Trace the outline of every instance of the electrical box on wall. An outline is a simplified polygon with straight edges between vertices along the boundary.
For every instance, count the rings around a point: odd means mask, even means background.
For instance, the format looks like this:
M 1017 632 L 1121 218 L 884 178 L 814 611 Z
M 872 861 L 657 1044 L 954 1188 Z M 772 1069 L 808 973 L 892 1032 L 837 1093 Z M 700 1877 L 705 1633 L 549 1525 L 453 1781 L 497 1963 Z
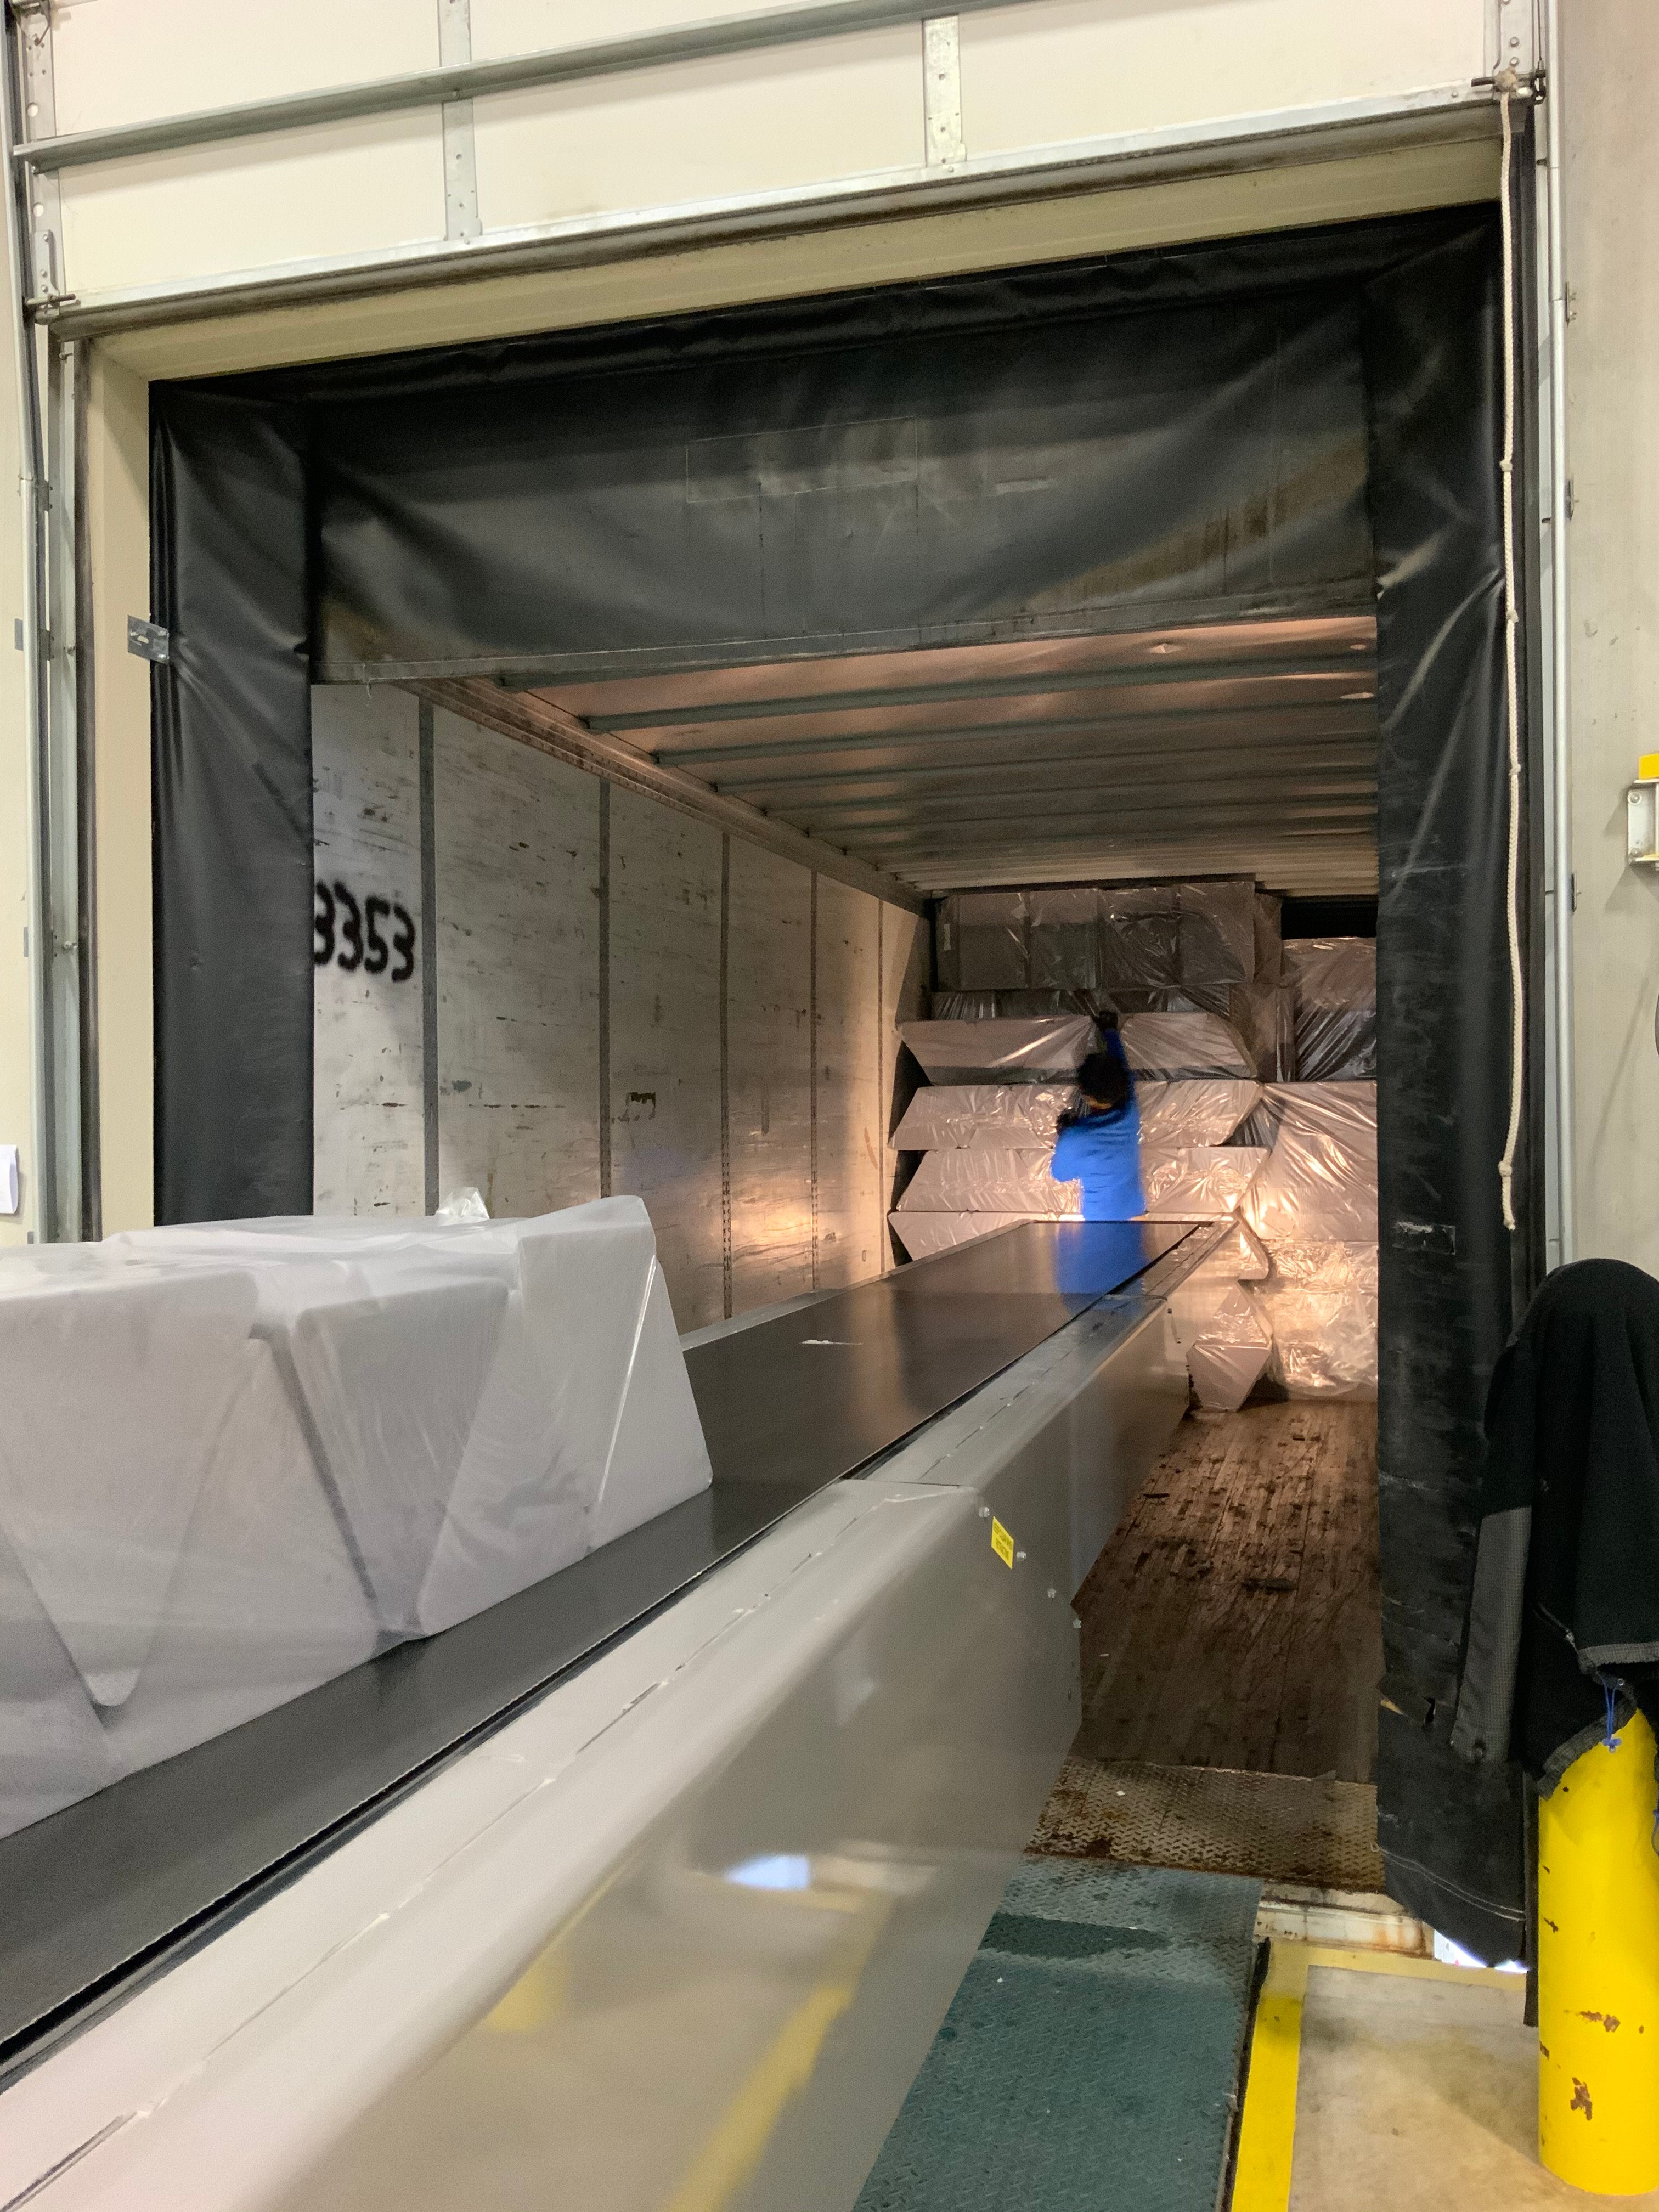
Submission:
M 1632 865 L 1659 866 L 1659 752 L 1643 756 L 1638 762 L 1638 780 L 1627 787 L 1627 861 Z

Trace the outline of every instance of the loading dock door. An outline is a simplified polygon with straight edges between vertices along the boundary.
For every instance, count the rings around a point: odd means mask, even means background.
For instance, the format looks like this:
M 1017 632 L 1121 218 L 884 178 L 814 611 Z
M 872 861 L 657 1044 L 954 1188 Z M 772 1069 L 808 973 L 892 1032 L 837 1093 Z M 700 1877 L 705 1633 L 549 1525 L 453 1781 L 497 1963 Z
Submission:
M 1517 1947 L 1520 1831 L 1509 1776 L 1455 1767 L 1449 1743 L 1485 1382 L 1510 1324 L 1512 1249 L 1500 1226 L 1496 1170 L 1508 1106 L 1498 407 L 1499 370 L 1496 211 L 1465 211 L 153 391 L 156 615 L 174 636 L 173 660 L 156 671 L 157 1219 L 309 1208 L 312 866 L 304 654 L 325 680 L 490 677 L 516 685 L 1170 626 L 1376 611 L 1377 653 L 1383 1576 L 1387 1652 L 1379 1803 L 1394 1894 L 1490 1956 Z

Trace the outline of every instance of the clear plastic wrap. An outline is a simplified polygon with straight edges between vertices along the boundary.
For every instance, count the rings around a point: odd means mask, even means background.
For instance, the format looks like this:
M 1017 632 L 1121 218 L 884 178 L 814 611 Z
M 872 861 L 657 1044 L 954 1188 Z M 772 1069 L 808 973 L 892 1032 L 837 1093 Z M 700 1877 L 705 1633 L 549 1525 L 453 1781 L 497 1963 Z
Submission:
M 1243 877 L 1140 884 L 1034 887 L 952 894 L 939 901 L 935 924 L 936 966 L 941 990 L 975 993 L 1055 988 L 1089 993 L 1139 988 L 1215 990 L 1249 981 L 1258 970 L 1255 880 Z
M 1101 996 L 1109 1010 L 1121 1019 L 1139 1013 L 1216 1012 L 1227 1018 L 1231 1004 L 1231 986 L 1191 992 L 1173 986 L 1161 987 L 1118 985 Z
M 1193 1346 L 1188 1355 L 1189 1375 L 1200 1405 L 1208 1410 L 1232 1412 L 1241 1409 L 1272 1362 L 1273 1343 L 1265 1328 L 1257 1331 L 1251 1321 L 1236 1321 L 1229 1333 L 1212 1335 Z
M 1273 1276 L 1249 1292 L 1273 1334 L 1271 1374 L 1291 1397 L 1376 1398 L 1377 1382 L 1377 1254 L 1376 1245 L 1326 1241 L 1302 1244 L 1273 1243 Z
M 8 1834 L 102 1788 L 119 1777 L 115 1755 L 82 1676 L 11 1546 L 0 1533 L 0 1835 Z
M 1060 1115 L 1077 1095 L 1074 1085 L 927 1085 L 915 1092 L 890 1143 L 895 1151 L 926 1151 L 936 1149 L 1051 1150 Z
M 1328 938 L 1291 941 L 1285 948 L 1288 982 L 1293 998 L 1297 1079 L 1303 1081 L 1371 1080 L 1376 1074 L 1376 977 L 1375 939 L 1355 938 Z
M 238 1388 L 258 1295 L 252 1274 L 236 1267 L 207 1267 L 179 1281 L 161 1268 L 101 1263 L 96 1249 L 5 1254 L 0 1267 L 0 1528 L 95 1703 L 115 1706 L 130 1695 L 157 1632 L 174 1565 L 203 1486 L 215 1438 Z
M 1265 1083 L 1289 1082 L 1297 1076 L 1294 995 L 1292 987 L 1283 980 L 1259 979 L 1247 986 L 1233 986 L 1230 999 L 1230 1016 L 1247 1047 L 1259 1079 Z
M 1244 1209 L 1249 1224 L 1268 1244 L 1337 1242 L 1375 1246 L 1377 1236 L 1377 1152 L 1376 1085 L 1365 1082 L 1271 1085 L 1263 1103 L 1275 1127 L 1271 1157 L 1253 1186 Z
M 1216 1078 L 1169 1081 L 1142 1080 L 1136 1085 L 1143 1149 L 1158 1150 L 1201 1146 L 1224 1146 L 1261 1100 L 1260 1085 L 1247 1079 Z
M 1267 1279 L 1273 1266 L 1267 1248 L 1243 1221 L 1235 1215 L 1224 1237 L 1188 1279 L 1191 1284 L 1234 1283 Z
M 1150 1012 L 1127 1015 L 1120 1026 L 1125 1053 L 1135 1076 L 1163 1080 L 1223 1078 L 1256 1080 L 1255 1058 L 1234 1025 L 1218 1014 L 1202 1012 Z
M 900 1024 L 902 1039 L 932 1080 L 948 1084 L 1013 1082 L 1042 1083 L 1073 1079 L 1085 1056 L 1097 1046 L 1098 1032 L 1088 1017 L 1073 1016 L 1048 1019 L 969 1021 L 928 1020 Z
M 619 1199 L 526 1223 L 258 1222 L 132 1232 L 104 1243 L 0 1257 L 0 1361 L 9 1410 L 0 1443 L 0 1833 L 301 1694 L 404 1635 L 430 1633 L 504 1598 L 708 1485 L 710 1468 L 644 1207 Z
M 889 1215 L 890 1226 L 911 1260 L 921 1260 L 1033 1218 L 1030 1215 L 935 1212 L 894 1212 Z
M 1277 1133 L 1278 1121 L 1267 1103 L 1265 1085 L 1262 1098 L 1235 1130 L 1230 1141 L 1236 1144 L 1254 1146 L 1270 1150 Z
M 1039 1150 L 976 1150 L 968 1148 L 927 1151 L 897 1205 L 901 1217 L 917 1212 L 987 1212 L 1045 1218 L 1075 1218 L 1082 1207 L 1082 1183 L 1056 1182 L 1049 1173 L 1049 1154 Z M 1140 1164 L 1147 1216 L 1201 1218 L 1233 1212 L 1266 1155 L 1237 1147 L 1194 1146 L 1159 1152 L 1143 1147 Z
M 1025 988 L 1030 981 L 1028 894 L 1023 890 L 1012 890 L 951 894 L 939 902 L 935 921 L 936 973 L 944 989 L 991 990 Z
M 1236 1212 L 1243 1200 L 1267 1155 L 1249 1147 L 1196 1146 L 1162 1153 L 1143 1146 L 1141 1169 L 1146 1213 L 1149 1217 L 1204 1218 Z
M 1099 981 L 1109 995 L 1118 990 L 1176 988 L 1180 984 L 1181 914 L 1175 885 L 1107 886 L 1102 896 Z
M 891 1139 L 893 1150 L 1053 1148 L 1060 1116 L 1076 1097 L 1074 1085 L 937 1085 L 918 1090 Z M 1261 1097 L 1261 1086 L 1243 1079 L 1145 1084 L 1136 1086 L 1143 1146 L 1164 1150 L 1187 1145 L 1223 1145 Z
M 1273 1352 L 1272 1333 L 1253 1297 L 1237 1282 L 1189 1283 L 1173 1293 L 1170 1304 L 1177 1336 L 1186 1354 L 1194 1389 L 1200 1405 L 1210 1410 L 1237 1411 L 1266 1370 Z
M 934 1019 L 980 1020 L 1003 1018 L 1036 1019 L 1081 1015 L 1094 1020 L 1103 1012 L 1111 1012 L 1100 993 L 1048 988 L 1044 989 L 970 990 L 934 990 L 929 996 L 929 1012 Z
M 897 1201 L 901 1221 L 915 1212 L 986 1213 L 1043 1218 L 1074 1218 L 1081 1212 L 1082 1184 L 1056 1182 L 1048 1172 L 1049 1153 L 1045 1150 L 932 1149 L 922 1155 L 916 1171 Z
M 1032 889 L 1029 893 L 1029 984 L 1034 988 L 1054 988 L 1085 992 L 1097 991 L 1102 981 L 1102 893 L 1096 886 Z
M 111 1750 L 123 1772 L 155 1764 L 283 1704 L 372 1656 L 381 1632 L 271 1346 L 255 1338 L 244 1346 L 245 1376 L 215 1444 L 205 1482 L 170 1583 L 163 1621 L 131 1697 L 102 1716 Z
M 1253 908 L 1255 949 L 1254 981 L 1263 983 L 1277 982 L 1284 977 L 1281 896 L 1256 890 L 1254 894 Z
M 1252 877 L 1183 882 L 1176 886 L 1180 921 L 1178 981 L 1185 988 L 1249 982 L 1257 970 L 1255 886 Z

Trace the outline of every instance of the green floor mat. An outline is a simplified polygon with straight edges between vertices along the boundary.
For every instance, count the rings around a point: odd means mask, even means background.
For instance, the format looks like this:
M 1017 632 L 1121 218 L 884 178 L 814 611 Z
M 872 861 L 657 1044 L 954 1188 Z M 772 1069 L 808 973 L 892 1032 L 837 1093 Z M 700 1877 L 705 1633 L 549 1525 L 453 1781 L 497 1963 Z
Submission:
M 1214 2212 L 1226 2160 L 1251 1980 L 1259 1883 L 1243 1878 L 1030 1858 L 1012 1880 L 860 2197 L 860 2212 Z

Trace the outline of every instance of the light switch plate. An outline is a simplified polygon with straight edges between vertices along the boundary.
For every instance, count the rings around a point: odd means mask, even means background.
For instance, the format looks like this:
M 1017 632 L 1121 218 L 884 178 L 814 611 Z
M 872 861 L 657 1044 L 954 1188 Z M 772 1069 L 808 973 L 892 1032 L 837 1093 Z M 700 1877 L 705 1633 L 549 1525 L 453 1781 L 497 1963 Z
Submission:
M 0 1145 L 0 1215 L 15 1215 L 19 1210 L 19 1147 L 15 1145 Z

